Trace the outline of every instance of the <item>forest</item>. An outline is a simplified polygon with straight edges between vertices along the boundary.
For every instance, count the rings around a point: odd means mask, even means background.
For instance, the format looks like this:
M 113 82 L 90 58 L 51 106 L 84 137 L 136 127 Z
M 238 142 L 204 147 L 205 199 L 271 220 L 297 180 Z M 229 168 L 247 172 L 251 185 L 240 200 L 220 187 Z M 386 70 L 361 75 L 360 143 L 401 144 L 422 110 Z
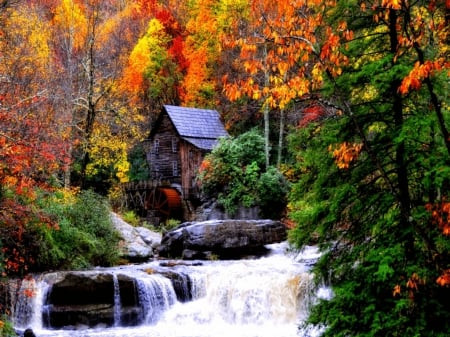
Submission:
M 296 248 L 314 242 L 325 252 L 315 268 L 317 281 L 333 285 L 333 299 L 320 301 L 313 308 L 308 322 L 326 327 L 323 336 L 448 336 L 450 325 L 450 227 L 450 0 L 89 0 L 0 0 L 0 270 L 2 277 L 25 276 L 31 272 L 59 268 L 83 268 L 114 263 L 117 257 L 110 243 L 118 241 L 104 223 L 92 223 L 92 214 L 108 214 L 108 207 L 121 208 L 121 183 L 140 179 L 135 156 L 164 104 L 216 109 L 221 115 L 230 134 L 237 139 L 251 129 L 260 135 L 263 154 L 258 165 L 234 161 L 249 177 L 257 171 L 279 172 L 288 183 L 283 219 L 289 226 L 289 240 Z M 224 180 L 229 172 L 223 171 L 223 162 L 210 157 L 203 166 L 203 184 L 214 191 L 214 181 Z M 223 187 L 229 195 L 243 194 L 245 187 L 232 185 Z M 8 318 L 0 317 L 0 332 Z

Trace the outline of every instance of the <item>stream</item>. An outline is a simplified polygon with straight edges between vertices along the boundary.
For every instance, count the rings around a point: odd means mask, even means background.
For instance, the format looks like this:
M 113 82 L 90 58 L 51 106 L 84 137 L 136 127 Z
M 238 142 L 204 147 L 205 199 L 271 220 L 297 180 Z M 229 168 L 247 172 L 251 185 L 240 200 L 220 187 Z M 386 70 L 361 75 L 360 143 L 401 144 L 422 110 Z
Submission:
M 27 328 L 32 328 L 37 337 L 213 337 L 223 336 L 244 337 L 312 337 L 320 335 L 320 329 L 313 327 L 306 329 L 299 329 L 299 325 L 307 318 L 308 310 L 317 297 L 329 298 L 332 292 L 326 287 L 314 287 L 310 266 L 317 260 L 319 253 L 315 247 L 307 247 L 300 253 L 289 252 L 287 243 L 268 245 L 270 252 L 265 258 L 223 261 L 203 261 L 197 264 L 174 263 L 171 268 L 178 273 L 188 275 L 190 282 L 190 297 L 188 301 L 178 301 L 171 281 L 157 273 L 150 275 L 143 271 L 151 269 L 157 271 L 162 268 L 161 261 L 154 261 L 140 265 L 131 265 L 105 269 L 101 268 L 91 271 L 107 271 L 113 274 L 114 286 L 113 298 L 114 308 L 114 323 L 112 327 L 100 326 L 92 328 L 74 327 L 63 329 L 53 329 L 45 323 L 46 298 L 52 287 L 46 281 L 45 275 L 33 285 L 35 296 L 21 299 L 14 309 L 14 323 L 17 330 L 21 332 Z M 121 312 L 120 290 L 116 275 L 133 275 L 136 280 L 139 297 L 145 313 L 140 325 L 132 327 L 123 327 L 120 322 Z

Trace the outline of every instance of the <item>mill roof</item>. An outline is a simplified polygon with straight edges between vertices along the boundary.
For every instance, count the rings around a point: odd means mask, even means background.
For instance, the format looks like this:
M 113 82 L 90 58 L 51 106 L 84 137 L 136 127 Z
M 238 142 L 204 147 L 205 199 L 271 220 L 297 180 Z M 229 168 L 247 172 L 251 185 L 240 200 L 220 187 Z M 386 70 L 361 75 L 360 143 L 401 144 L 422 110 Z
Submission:
M 215 110 L 184 107 L 169 105 L 164 105 L 164 108 L 178 133 L 184 139 L 200 149 L 208 150 L 212 150 L 217 143 L 219 138 L 229 136 L 221 121 L 219 113 Z

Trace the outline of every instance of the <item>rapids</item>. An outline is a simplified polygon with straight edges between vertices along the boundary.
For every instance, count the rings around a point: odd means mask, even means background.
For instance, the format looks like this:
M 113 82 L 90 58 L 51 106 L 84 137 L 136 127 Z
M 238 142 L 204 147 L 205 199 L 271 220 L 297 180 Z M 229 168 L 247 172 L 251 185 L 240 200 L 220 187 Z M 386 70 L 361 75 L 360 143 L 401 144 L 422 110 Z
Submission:
M 32 328 L 37 337 L 217 337 L 221 336 L 246 337 L 295 337 L 318 336 L 321 329 L 311 328 L 307 331 L 297 328 L 307 316 L 309 307 L 318 296 L 329 297 L 329 290 L 325 288 L 316 289 L 309 269 L 319 256 L 316 247 L 309 247 L 300 253 L 289 253 L 287 243 L 268 245 L 271 251 L 268 256 L 256 259 L 221 261 L 204 261 L 200 264 L 181 264 L 171 267 L 180 274 L 188 275 L 191 283 L 189 300 L 181 302 L 177 300 L 171 281 L 157 274 L 151 276 L 141 271 L 148 269 L 161 270 L 160 260 L 141 265 L 101 269 L 102 271 L 109 270 L 114 276 L 115 285 L 119 274 L 133 275 L 137 280 L 136 284 L 145 314 L 140 325 L 135 327 L 123 327 L 120 323 L 120 296 L 118 287 L 114 286 L 114 327 L 106 327 L 67 329 L 58 330 L 47 327 L 43 320 L 46 304 L 46 295 L 51 288 L 45 281 L 45 276 L 33 285 L 35 295 L 30 299 L 22 298 L 14 310 L 14 323 L 17 330 L 22 331 L 28 327 Z

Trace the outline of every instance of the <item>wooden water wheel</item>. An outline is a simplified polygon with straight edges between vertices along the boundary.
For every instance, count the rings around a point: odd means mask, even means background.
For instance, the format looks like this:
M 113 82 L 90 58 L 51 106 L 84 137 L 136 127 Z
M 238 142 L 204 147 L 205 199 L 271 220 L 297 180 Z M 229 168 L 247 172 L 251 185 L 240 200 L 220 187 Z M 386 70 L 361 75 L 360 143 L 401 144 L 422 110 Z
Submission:
M 153 213 L 153 216 L 159 218 L 159 222 L 164 222 L 170 218 L 179 219 L 182 213 L 182 208 L 181 197 L 177 190 L 173 188 L 163 187 L 156 187 L 151 190 L 148 195 L 146 201 L 146 207 L 149 212 Z

